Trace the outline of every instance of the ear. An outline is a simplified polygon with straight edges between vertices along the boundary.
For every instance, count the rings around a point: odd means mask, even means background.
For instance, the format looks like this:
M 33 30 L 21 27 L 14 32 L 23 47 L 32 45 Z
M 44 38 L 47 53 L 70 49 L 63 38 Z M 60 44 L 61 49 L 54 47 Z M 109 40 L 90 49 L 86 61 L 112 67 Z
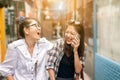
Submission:
M 24 33 L 27 34 L 29 34 L 29 29 L 25 27 L 24 29 Z

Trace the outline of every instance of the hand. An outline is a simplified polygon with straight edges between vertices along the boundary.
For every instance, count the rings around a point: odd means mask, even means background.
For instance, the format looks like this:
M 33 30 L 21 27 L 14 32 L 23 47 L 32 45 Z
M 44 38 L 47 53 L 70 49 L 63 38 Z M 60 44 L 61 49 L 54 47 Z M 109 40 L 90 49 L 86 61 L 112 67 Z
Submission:
M 73 46 L 73 51 L 77 51 L 78 47 L 80 44 L 80 38 L 76 35 L 73 40 L 71 44 L 72 48 Z
M 14 80 L 12 75 L 10 75 L 6 77 L 6 80 Z

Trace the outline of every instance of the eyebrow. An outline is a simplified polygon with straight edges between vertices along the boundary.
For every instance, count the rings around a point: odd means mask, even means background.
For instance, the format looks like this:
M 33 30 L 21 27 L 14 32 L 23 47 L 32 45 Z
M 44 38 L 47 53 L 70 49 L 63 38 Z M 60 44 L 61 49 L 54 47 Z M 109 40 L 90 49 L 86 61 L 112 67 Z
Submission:
M 37 24 L 40 25 L 38 23 L 35 23 L 31 24 L 28 25 L 32 26 Z

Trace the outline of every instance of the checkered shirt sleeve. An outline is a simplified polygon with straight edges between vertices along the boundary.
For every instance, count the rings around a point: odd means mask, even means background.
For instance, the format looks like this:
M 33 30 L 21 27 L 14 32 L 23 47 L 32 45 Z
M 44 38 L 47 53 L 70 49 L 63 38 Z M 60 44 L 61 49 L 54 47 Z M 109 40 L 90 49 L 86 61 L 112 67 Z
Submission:
M 52 49 L 48 51 L 48 58 L 46 66 L 46 69 L 50 69 L 50 68 L 54 69 L 55 72 L 55 76 L 57 76 L 57 75 L 59 64 L 62 58 L 63 54 L 63 42 L 65 42 L 61 39 L 60 39 L 56 41 Z

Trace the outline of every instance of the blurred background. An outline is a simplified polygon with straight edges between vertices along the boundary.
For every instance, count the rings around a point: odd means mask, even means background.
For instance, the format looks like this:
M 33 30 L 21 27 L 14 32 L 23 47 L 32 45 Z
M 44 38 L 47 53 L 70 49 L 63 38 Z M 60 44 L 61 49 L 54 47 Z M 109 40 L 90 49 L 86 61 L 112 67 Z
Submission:
M 88 78 L 84 79 L 86 80 L 90 80 L 88 79 L 95 80 L 119 80 L 120 78 L 120 50 L 120 46 L 119 48 L 120 42 L 120 0 L 0 0 L 0 61 L 1 63 L 4 59 L 5 53 L 6 53 L 7 45 L 8 44 L 13 41 L 19 39 L 20 37 L 18 33 L 18 21 L 24 17 L 28 17 L 35 18 L 39 20 L 42 26 L 42 36 L 46 37 L 48 40 L 53 41 L 59 38 L 60 38 L 64 37 L 64 33 L 66 21 L 73 20 L 79 21 L 84 24 L 85 34 L 85 57 L 86 55 L 85 63 L 85 67 L 84 71 Z

